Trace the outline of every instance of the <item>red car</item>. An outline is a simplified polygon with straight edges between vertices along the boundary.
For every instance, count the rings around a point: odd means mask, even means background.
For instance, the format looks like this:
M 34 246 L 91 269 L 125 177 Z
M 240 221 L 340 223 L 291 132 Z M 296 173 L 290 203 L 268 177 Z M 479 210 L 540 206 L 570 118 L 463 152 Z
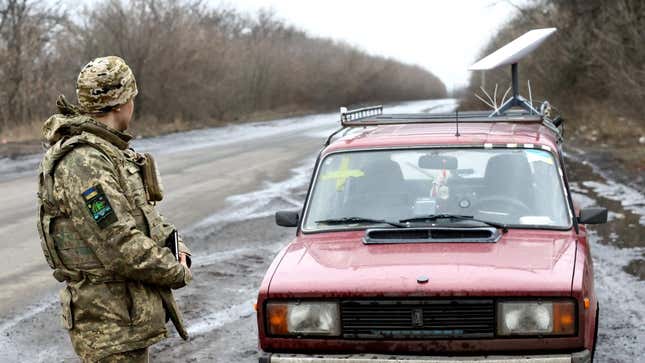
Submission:
M 559 120 L 529 112 L 510 112 L 493 116 L 480 112 L 443 115 L 421 114 L 385 115 L 380 108 L 370 108 L 342 113 L 343 129 L 329 139 L 317 160 L 308 194 L 302 212 L 277 212 L 276 224 L 297 228 L 296 238 L 277 255 L 261 283 L 257 304 L 257 318 L 262 362 L 474 362 L 591 362 L 597 337 L 598 303 L 594 290 L 593 267 L 584 224 L 605 223 L 608 211 L 602 207 L 577 210 L 572 201 L 560 145 Z

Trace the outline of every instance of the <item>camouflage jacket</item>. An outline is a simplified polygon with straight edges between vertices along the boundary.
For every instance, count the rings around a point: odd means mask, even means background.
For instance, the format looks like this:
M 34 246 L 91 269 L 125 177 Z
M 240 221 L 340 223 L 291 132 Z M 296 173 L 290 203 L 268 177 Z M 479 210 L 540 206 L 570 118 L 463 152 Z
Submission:
M 142 348 L 158 342 L 167 336 L 166 315 L 170 316 L 183 337 L 187 335 L 170 289 L 184 287 L 191 278 L 190 272 L 176 261 L 169 249 L 163 247 L 167 236 L 174 230 L 148 201 L 140 170 L 141 163 L 145 162 L 141 155 L 128 148 L 129 137 L 88 117 L 55 115 L 44 124 L 43 136 L 50 145 L 40 166 L 39 187 L 39 218 L 38 225 L 44 254 L 57 279 L 68 283 L 60 293 L 63 325 L 69 332 L 75 350 L 84 361 L 95 361 L 114 353 Z M 180 242 L 180 251 L 189 252 Z

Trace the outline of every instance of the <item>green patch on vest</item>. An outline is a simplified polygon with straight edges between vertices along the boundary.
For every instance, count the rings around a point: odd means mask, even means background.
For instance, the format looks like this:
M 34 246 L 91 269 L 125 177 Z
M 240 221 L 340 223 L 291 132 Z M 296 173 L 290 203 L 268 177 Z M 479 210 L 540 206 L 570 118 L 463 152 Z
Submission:
M 101 229 L 105 228 L 117 221 L 117 219 L 107 197 L 103 191 L 101 185 L 97 185 L 86 190 L 82 194 L 91 216 Z

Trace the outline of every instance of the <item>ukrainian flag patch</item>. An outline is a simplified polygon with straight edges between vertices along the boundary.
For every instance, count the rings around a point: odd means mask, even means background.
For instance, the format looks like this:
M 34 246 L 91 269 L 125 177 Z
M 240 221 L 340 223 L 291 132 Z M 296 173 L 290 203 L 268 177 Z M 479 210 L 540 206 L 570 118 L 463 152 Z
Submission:
M 118 220 L 113 210 L 107 197 L 103 191 L 101 185 L 97 185 L 88 189 L 81 194 L 83 198 L 91 216 L 102 230 Z

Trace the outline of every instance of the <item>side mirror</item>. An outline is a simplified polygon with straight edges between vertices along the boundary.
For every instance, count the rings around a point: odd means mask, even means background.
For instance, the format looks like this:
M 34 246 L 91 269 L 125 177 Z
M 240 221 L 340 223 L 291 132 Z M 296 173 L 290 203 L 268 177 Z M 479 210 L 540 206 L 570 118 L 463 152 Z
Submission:
M 275 215 L 275 220 L 277 225 L 285 227 L 297 227 L 299 223 L 299 213 L 292 211 L 278 211 Z
M 578 218 L 578 222 L 582 224 L 602 224 L 607 222 L 608 216 L 608 212 L 607 208 L 599 207 L 588 207 L 580 210 L 580 214 Z
M 432 154 L 427 155 L 422 155 L 419 159 L 418 163 L 419 167 L 423 169 L 438 170 L 454 170 L 458 168 L 458 159 L 453 156 L 442 155 Z

